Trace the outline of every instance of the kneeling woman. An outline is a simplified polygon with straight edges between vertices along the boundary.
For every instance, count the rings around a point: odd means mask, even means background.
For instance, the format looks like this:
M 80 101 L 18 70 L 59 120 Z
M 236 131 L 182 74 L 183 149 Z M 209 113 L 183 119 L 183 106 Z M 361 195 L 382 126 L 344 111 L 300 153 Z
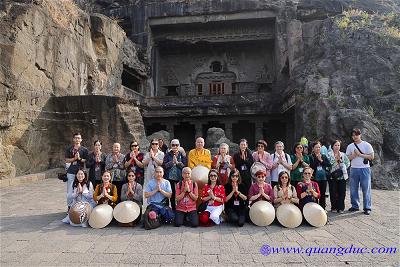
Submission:
M 143 196 L 143 189 L 141 185 L 137 181 L 136 183 L 136 178 L 135 174 L 133 170 L 130 170 L 127 175 L 127 180 L 128 182 L 123 185 L 121 191 L 121 201 L 125 201 L 129 200 L 134 202 L 138 204 L 140 208 L 140 215 L 142 214 Z M 140 222 L 141 218 L 141 216 L 139 216 L 132 224 L 136 224 Z
M 109 171 L 105 171 L 102 176 L 102 183 L 96 186 L 95 193 L 94 191 L 93 198 L 99 206 L 99 204 L 108 204 L 113 207 L 115 207 L 116 202 L 118 198 L 117 187 L 110 182 L 111 178 L 111 174 Z
M 220 185 L 218 177 L 218 171 L 214 169 L 209 171 L 208 178 L 208 183 L 204 187 L 202 192 L 202 196 L 201 200 L 203 205 L 206 205 L 206 209 L 200 215 L 199 219 L 201 224 L 206 226 L 210 226 L 210 220 L 216 224 L 220 224 L 221 220 L 220 216 L 224 208 L 223 204 L 224 204 L 226 198 L 224 186 Z
M 236 168 L 230 175 L 228 179 L 228 183 L 224 186 L 225 188 L 226 198 L 225 211 L 229 222 L 234 223 L 241 227 L 243 226 L 246 218 L 247 208 L 247 198 L 244 184 L 241 183 L 241 179 L 239 171 Z
M 191 169 L 188 167 L 183 167 L 182 172 L 183 180 L 176 184 L 176 195 L 175 199 L 177 203 L 176 205 L 175 218 L 175 226 L 179 227 L 184 223 L 185 217 L 190 221 L 190 226 L 194 227 L 198 227 L 199 221 L 196 206 L 196 202 L 198 198 L 198 185 L 191 180 Z
M 288 172 L 287 171 L 283 171 L 279 173 L 278 178 L 278 185 L 275 185 L 273 191 L 274 189 L 274 203 L 276 208 L 280 206 L 281 204 L 285 204 L 290 203 L 298 205 L 299 204 L 299 200 L 297 196 L 297 192 L 294 186 L 292 184 L 291 186 L 290 176 Z
M 83 170 L 78 170 L 77 174 L 76 175 L 72 186 L 73 188 L 72 193 L 67 198 L 72 199 L 72 203 L 71 208 L 78 202 L 86 202 L 90 204 L 91 208 L 93 208 L 96 204 L 93 199 L 93 187 L 92 183 L 88 180 L 86 173 L 85 174 Z M 65 223 L 70 224 L 74 226 L 78 226 L 87 227 L 87 222 L 80 224 L 76 224 L 72 223 L 69 217 L 69 215 L 67 215 L 62 221 Z
M 313 181 L 311 181 L 311 178 L 313 173 L 313 169 L 310 167 L 305 167 L 303 173 L 303 182 L 298 183 L 297 186 L 296 191 L 297 189 L 297 195 L 299 199 L 299 208 L 302 210 L 305 204 L 312 202 L 318 203 L 318 199 L 320 198 L 320 192 L 319 187 L 317 182 Z
M 248 194 L 249 201 L 251 202 L 251 205 L 258 201 L 263 200 L 270 202 L 272 205 L 274 198 L 273 191 L 271 185 L 265 182 L 266 177 L 266 173 L 262 171 L 257 171 L 255 175 L 256 176 L 257 182 L 251 185 Z

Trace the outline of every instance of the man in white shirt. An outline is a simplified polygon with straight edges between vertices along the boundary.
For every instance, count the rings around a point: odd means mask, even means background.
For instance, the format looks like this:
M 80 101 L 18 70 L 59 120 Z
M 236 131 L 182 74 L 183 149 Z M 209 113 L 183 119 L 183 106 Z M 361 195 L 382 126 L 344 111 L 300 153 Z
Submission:
M 352 212 L 359 210 L 360 201 L 359 200 L 359 187 L 360 185 L 362 190 L 363 196 L 363 204 L 364 214 L 369 215 L 371 211 L 371 171 L 369 161 L 372 161 L 374 158 L 374 152 L 372 146 L 368 142 L 361 140 L 361 133 L 360 129 L 354 128 L 351 133 L 354 143 L 349 144 L 346 150 L 346 154 L 351 161 L 350 178 L 350 189 L 351 201 L 352 207 L 348 210 Z

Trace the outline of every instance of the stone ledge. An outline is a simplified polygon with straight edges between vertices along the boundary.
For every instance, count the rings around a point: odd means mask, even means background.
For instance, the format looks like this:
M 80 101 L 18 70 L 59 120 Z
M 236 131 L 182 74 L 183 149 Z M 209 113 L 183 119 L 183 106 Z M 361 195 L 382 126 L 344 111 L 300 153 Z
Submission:
M 57 178 L 57 172 L 61 172 L 65 171 L 61 168 L 57 168 L 55 169 L 51 169 L 44 172 L 39 173 L 29 174 L 12 178 L 9 178 L 0 180 L 0 188 L 8 187 L 11 186 L 15 186 L 27 183 L 31 183 L 46 179 L 53 178 Z

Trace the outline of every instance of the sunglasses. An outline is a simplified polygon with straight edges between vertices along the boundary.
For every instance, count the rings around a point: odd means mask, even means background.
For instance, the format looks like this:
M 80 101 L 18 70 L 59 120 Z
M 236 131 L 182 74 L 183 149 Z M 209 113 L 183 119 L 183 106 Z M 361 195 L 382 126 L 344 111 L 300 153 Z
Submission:
M 234 177 L 238 178 L 240 176 L 236 174 L 231 176 Z
M 212 177 L 216 177 L 218 176 L 214 174 L 212 174 L 208 176 Z
M 281 179 L 288 179 L 290 177 L 286 176 L 282 176 Z
M 260 144 L 258 145 L 256 146 L 258 147 L 264 147 L 264 145 Z
M 158 143 L 151 143 L 151 145 L 158 145 Z
M 295 148 L 297 149 L 303 149 L 303 147 L 302 146 L 298 146 L 298 147 Z
M 178 147 L 180 145 L 178 144 L 171 144 L 172 147 Z
M 133 147 L 137 147 L 139 145 L 135 144 L 137 145 L 134 144 L 130 146 Z
M 311 172 L 305 172 L 302 174 L 311 175 Z

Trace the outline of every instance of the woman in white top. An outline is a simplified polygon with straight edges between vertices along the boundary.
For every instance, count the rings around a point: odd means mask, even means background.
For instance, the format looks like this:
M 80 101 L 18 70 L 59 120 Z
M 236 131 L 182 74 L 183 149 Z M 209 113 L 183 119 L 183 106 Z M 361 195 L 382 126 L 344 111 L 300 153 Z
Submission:
M 83 170 L 78 170 L 74 181 L 72 187 L 73 189 L 69 196 L 73 201 L 71 207 L 72 207 L 78 202 L 85 202 L 89 203 L 92 208 L 96 206 L 96 204 L 93 199 L 93 197 L 94 189 L 92 184 L 88 179 L 86 173 L 85 174 Z M 62 222 L 73 225 L 74 226 L 78 226 L 87 227 L 87 222 L 80 224 L 75 224 L 70 221 L 69 215 L 67 215 L 62 221 Z
M 290 176 L 290 171 L 292 168 L 292 163 L 290 157 L 287 153 L 284 152 L 284 143 L 278 140 L 275 144 L 275 153 L 271 155 L 273 164 L 272 163 L 271 179 L 271 183 L 272 187 L 273 187 L 278 184 L 278 175 L 283 171 L 287 171 Z
M 164 157 L 164 152 L 162 152 L 159 148 L 159 144 L 158 139 L 153 139 L 151 142 L 151 146 L 149 152 L 146 153 L 143 160 L 143 164 L 145 168 L 145 176 L 144 187 L 145 189 L 147 184 L 154 176 L 154 172 L 156 167 L 158 166 L 162 166 Z

